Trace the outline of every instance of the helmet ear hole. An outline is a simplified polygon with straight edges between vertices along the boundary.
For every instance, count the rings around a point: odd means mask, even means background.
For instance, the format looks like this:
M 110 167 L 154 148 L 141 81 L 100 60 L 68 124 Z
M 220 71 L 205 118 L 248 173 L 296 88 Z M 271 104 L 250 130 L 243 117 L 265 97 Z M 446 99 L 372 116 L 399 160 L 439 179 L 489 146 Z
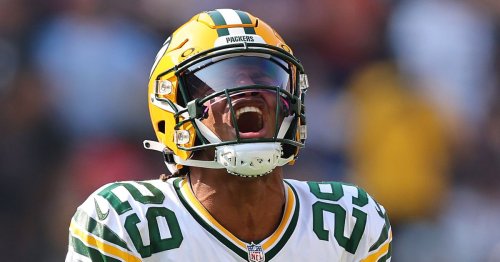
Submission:
M 161 133 L 165 134 L 165 122 L 163 119 L 161 122 L 160 120 L 157 124 L 158 132 L 162 132 Z
M 283 157 L 286 158 L 287 158 L 295 154 L 297 150 L 297 147 L 289 144 L 282 144 L 283 153 Z

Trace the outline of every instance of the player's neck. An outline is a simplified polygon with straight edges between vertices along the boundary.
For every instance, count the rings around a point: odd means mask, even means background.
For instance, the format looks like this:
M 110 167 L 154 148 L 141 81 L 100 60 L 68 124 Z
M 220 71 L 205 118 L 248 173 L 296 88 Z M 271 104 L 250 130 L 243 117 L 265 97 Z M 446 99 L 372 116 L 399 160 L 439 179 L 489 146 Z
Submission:
M 237 237 L 247 242 L 262 240 L 273 233 L 281 221 L 283 207 L 285 203 L 284 186 L 280 167 L 270 174 L 257 178 L 244 178 L 230 175 L 220 170 L 195 169 L 191 170 L 190 178 L 193 192 L 197 198 L 217 221 Z

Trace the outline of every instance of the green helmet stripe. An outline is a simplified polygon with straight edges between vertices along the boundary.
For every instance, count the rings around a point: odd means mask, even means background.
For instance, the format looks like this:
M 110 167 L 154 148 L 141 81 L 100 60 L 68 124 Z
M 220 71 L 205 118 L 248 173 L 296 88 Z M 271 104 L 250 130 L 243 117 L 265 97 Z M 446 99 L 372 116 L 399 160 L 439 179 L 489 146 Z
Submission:
M 239 17 L 240 17 L 242 24 L 252 24 L 252 22 L 248 14 L 248 13 L 239 10 L 235 10 Z M 254 27 L 244 27 L 245 34 L 256 34 Z
M 216 26 L 226 25 L 227 24 L 224 18 L 220 12 L 216 10 L 212 11 L 207 12 L 213 21 Z M 229 35 L 229 30 L 226 28 L 218 28 L 217 31 L 219 37 Z

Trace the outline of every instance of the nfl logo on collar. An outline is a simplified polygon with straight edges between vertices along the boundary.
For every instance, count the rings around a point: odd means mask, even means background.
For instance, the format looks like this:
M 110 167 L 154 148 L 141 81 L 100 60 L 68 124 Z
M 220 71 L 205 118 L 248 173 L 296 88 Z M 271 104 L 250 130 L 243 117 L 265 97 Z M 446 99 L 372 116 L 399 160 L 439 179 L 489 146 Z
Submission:
M 261 246 L 257 244 L 252 243 L 248 245 L 247 244 L 248 256 L 248 261 L 251 262 L 265 262 L 265 257 L 264 252 Z

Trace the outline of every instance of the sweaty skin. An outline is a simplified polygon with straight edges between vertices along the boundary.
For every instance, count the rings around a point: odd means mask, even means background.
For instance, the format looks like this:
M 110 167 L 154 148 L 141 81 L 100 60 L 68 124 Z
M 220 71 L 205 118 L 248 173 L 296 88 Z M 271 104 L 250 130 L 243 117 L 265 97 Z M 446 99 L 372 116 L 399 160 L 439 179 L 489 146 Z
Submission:
M 282 170 L 278 167 L 269 174 L 265 176 L 253 178 L 247 178 L 230 175 L 223 169 L 207 169 L 192 167 L 190 174 L 190 183 L 194 194 L 209 213 L 223 226 L 238 238 L 248 243 L 262 240 L 271 235 L 278 226 L 281 221 L 285 200 Z

